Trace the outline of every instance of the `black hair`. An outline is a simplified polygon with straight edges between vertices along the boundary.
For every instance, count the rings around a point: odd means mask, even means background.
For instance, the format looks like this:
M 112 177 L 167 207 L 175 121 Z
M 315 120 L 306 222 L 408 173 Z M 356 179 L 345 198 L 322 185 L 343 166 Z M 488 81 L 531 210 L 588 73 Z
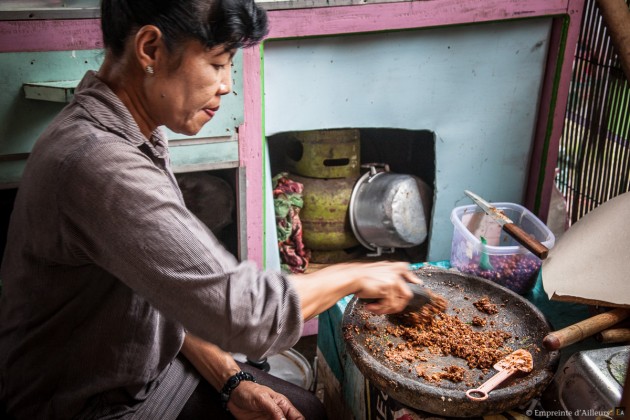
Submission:
M 144 25 L 154 25 L 162 31 L 167 48 L 172 49 L 181 41 L 192 38 L 201 41 L 207 48 L 224 44 L 227 50 L 255 45 L 262 40 L 268 31 L 266 12 L 251 0 L 101 0 L 101 23 L 104 45 L 116 56 L 122 56 L 127 38 Z

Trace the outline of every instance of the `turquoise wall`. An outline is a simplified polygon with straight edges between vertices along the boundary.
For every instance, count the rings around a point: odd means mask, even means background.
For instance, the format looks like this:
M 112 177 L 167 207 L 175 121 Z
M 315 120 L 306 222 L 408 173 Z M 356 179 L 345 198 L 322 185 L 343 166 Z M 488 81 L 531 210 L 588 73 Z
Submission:
M 73 50 L 65 51 L 0 53 L 0 67 L 2 74 L 0 81 L 0 186 L 14 186 L 19 180 L 24 164 L 23 154 L 27 154 L 38 137 L 65 104 L 25 98 L 23 84 L 33 83 L 80 80 L 88 69 L 98 69 L 104 57 L 102 50 Z M 169 132 L 169 138 L 180 141 L 181 147 L 177 142 L 173 142 L 173 162 L 177 171 L 209 169 L 238 166 L 238 146 L 235 129 L 243 122 L 242 62 L 242 52 L 235 56 L 233 71 L 233 93 L 223 98 L 220 111 L 210 124 L 206 125 L 196 136 L 191 137 Z

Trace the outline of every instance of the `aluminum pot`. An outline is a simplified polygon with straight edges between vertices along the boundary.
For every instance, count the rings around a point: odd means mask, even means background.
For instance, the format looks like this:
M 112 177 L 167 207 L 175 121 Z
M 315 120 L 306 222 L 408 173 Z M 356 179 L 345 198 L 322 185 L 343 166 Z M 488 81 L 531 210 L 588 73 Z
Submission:
M 357 182 L 353 188 L 349 205 L 349 212 L 351 228 L 357 239 L 362 245 L 375 253 L 369 255 L 378 256 L 385 252 L 393 252 L 395 248 L 407 248 L 419 245 L 427 238 L 427 224 L 421 196 L 416 179 L 410 175 L 390 173 L 388 164 L 373 164 L 361 165 L 370 169 Z

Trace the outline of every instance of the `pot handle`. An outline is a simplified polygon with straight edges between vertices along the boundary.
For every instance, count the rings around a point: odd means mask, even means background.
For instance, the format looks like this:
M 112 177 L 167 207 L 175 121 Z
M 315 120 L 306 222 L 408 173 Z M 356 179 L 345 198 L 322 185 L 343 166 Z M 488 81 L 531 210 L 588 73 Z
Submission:
M 390 172 L 389 164 L 383 163 L 377 163 L 373 163 L 362 164 L 361 167 L 364 168 L 368 168 L 369 170 L 369 175 L 366 181 L 367 182 L 369 183 L 375 175 L 376 175 L 383 172 Z M 378 171 L 377 168 L 381 168 Z
M 377 172 L 378 174 L 377 168 L 381 168 L 385 172 L 390 172 L 389 164 L 385 163 L 380 163 L 372 162 L 374 163 L 370 163 L 362 164 L 361 166 L 362 168 L 366 168 L 370 170 L 370 176 L 376 175 Z

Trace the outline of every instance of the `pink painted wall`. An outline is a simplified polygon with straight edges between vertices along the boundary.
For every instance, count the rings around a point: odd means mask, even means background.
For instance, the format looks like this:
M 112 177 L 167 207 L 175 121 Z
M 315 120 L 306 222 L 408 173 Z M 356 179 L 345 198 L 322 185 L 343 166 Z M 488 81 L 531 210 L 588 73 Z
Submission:
M 544 89 L 541 99 L 540 116 L 548 116 L 548 118 L 539 118 L 530 171 L 529 182 L 525 203 L 526 207 L 533 210 L 542 220 L 546 220 L 549 212 L 551 194 L 554 183 L 555 171 L 557 164 L 560 140 L 564 126 L 564 117 L 568 100 L 573 64 L 585 3 L 581 2 L 572 2 L 566 17 L 569 21 L 564 50 L 562 43 L 562 23 L 559 18 L 552 35 L 550 51 L 557 51 L 557 55 L 551 55 L 548 61 Z M 554 86 L 557 82 L 557 89 L 554 97 Z
M 264 191 L 263 168 L 263 134 L 262 99 L 261 58 L 260 48 L 253 47 L 244 50 L 243 59 L 243 66 L 244 76 L 243 80 L 244 102 L 244 122 L 239 130 L 239 156 L 241 165 L 246 167 L 246 200 L 247 258 L 256 261 L 260 267 L 264 267 L 264 228 L 263 212 L 264 206 L 263 195 Z
M 20 52 L 77 50 L 98 49 L 103 47 L 100 25 L 100 19 L 77 19 L 75 20 L 44 20 L 22 21 L 0 21 L 0 52 Z

